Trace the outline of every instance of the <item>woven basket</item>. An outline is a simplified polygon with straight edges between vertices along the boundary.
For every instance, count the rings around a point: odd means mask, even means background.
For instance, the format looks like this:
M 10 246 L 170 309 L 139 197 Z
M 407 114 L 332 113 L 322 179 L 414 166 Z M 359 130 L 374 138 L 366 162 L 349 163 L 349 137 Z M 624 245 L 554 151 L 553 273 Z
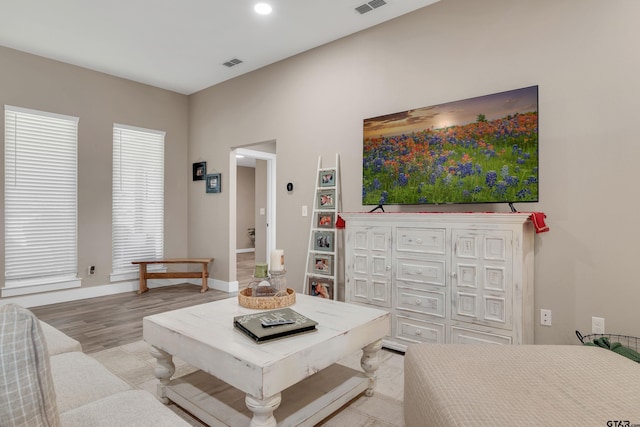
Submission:
M 248 296 L 251 292 L 251 288 L 246 288 L 239 292 L 238 297 L 239 304 L 244 307 L 254 309 L 260 309 L 264 310 L 287 307 L 294 304 L 296 299 L 296 295 L 294 290 L 287 288 L 287 295 L 279 296 L 278 295 L 270 297 L 256 297 Z

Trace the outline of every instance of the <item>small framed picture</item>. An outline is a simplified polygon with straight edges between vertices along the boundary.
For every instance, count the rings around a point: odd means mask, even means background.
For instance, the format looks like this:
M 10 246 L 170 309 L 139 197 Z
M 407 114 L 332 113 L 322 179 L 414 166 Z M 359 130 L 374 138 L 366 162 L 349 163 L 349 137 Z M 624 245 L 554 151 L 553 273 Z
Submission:
M 319 171 L 319 186 L 322 187 L 331 187 L 335 186 L 335 175 L 336 171 L 334 170 L 322 170 L 324 171 Z
M 206 162 L 200 162 L 196 163 L 193 163 L 193 181 L 205 180 L 206 176 Z
M 313 259 L 313 267 L 312 269 L 314 274 L 318 274 L 331 275 L 333 274 L 333 256 L 329 255 L 315 254 L 312 259 Z
M 317 215 L 317 219 L 316 228 L 332 228 L 334 227 L 335 217 L 333 212 L 319 212 Z
M 333 291 L 333 279 L 328 279 L 317 277 L 308 277 L 308 295 L 315 296 L 328 299 L 333 299 L 334 292 Z
M 333 209 L 335 206 L 335 190 L 322 190 L 318 192 L 317 196 L 318 198 L 317 202 L 319 209 Z
M 210 174 L 206 175 L 206 192 L 209 193 L 220 193 L 221 191 L 221 175 L 220 173 L 216 173 L 214 174 Z
M 314 250 L 319 251 L 330 252 L 334 252 L 334 233 L 326 231 L 315 231 L 314 236 Z

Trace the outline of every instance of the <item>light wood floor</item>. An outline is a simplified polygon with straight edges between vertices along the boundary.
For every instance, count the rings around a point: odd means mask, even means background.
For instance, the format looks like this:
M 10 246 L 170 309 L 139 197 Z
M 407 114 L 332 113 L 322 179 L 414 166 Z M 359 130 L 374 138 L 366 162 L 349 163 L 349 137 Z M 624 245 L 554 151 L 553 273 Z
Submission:
M 149 315 L 209 302 L 233 296 L 234 295 L 213 289 L 201 294 L 199 285 L 185 284 L 153 289 L 141 295 L 132 292 L 29 308 L 38 318 L 50 324 L 80 342 L 85 353 L 92 353 L 142 340 L 142 318 Z M 254 270 L 254 253 L 238 253 L 238 288 L 242 289 L 248 285 L 252 279 Z
M 237 279 L 239 283 L 239 290 L 245 289 L 253 279 L 253 275 L 255 271 L 255 252 L 248 252 L 246 253 L 238 253 L 236 257 L 237 257 Z
M 142 340 L 142 317 L 150 315 L 230 297 L 229 293 L 211 289 L 203 294 L 199 293 L 200 286 L 189 284 L 178 285 L 152 289 L 141 295 L 132 292 L 29 308 L 38 318 L 50 324 L 80 342 L 85 353 L 91 353 Z

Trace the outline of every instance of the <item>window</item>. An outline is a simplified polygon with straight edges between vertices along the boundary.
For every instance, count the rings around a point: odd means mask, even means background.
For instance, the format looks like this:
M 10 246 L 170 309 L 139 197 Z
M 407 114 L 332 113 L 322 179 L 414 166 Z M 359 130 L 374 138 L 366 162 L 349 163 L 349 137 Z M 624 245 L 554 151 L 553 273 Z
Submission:
M 77 276 L 77 140 L 78 118 L 5 105 L 5 286 L 2 290 L 3 297 L 81 286 Z
M 130 262 L 137 260 L 163 258 L 164 244 L 164 132 L 114 124 L 113 135 L 112 254 L 112 281 L 131 279 L 137 276 L 138 267 Z

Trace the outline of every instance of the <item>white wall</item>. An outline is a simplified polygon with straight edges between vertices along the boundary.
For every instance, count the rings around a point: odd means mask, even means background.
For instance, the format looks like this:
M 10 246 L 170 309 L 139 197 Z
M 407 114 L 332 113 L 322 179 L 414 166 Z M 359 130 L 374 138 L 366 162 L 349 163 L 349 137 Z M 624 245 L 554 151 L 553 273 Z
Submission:
M 300 205 L 313 206 L 316 164 L 319 154 L 331 162 L 336 152 L 341 156 L 343 211 L 369 210 L 361 204 L 362 119 L 370 117 L 534 85 L 539 85 L 540 151 L 540 203 L 515 206 L 521 210 L 544 211 L 552 231 L 536 236 L 535 290 L 536 320 L 541 307 L 553 310 L 553 327 L 536 327 L 536 343 L 575 343 L 574 329 L 590 332 L 591 316 L 605 317 L 607 331 L 640 336 L 639 310 L 640 288 L 633 268 L 639 236 L 634 220 L 640 201 L 635 186 L 640 145 L 636 135 L 640 66 L 637 43 L 640 38 L 640 2 L 633 0 L 598 1 L 592 0 L 445 0 L 373 28 L 205 90 L 190 96 L 190 157 L 204 157 L 225 173 L 229 148 L 266 140 L 277 140 L 277 246 L 285 250 L 289 286 L 302 290 L 310 218 L 300 216 Z M 220 277 L 226 277 L 226 193 L 218 201 L 191 190 L 189 194 L 189 251 L 213 254 Z M 507 205 L 424 206 L 402 210 L 442 211 L 447 210 L 509 211 Z M 220 219 L 210 230 L 201 212 L 208 212 Z M 294 193 L 287 194 L 284 184 L 296 180 Z

